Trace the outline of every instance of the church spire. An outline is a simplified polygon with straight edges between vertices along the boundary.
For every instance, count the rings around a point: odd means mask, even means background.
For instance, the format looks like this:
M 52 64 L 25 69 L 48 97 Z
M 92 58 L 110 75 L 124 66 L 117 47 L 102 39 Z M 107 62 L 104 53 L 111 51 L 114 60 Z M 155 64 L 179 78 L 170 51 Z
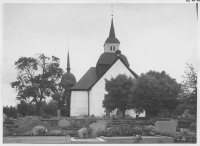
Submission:
M 109 43 L 110 44 L 120 44 L 119 40 L 115 37 L 115 32 L 114 28 L 113 17 L 111 21 L 111 26 L 109 36 L 106 41 L 104 45 Z
M 70 68 L 71 70 L 70 65 L 69 54 L 69 50 L 68 52 L 67 63 L 67 72 L 70 72 Z
M 113 22 L 113 4 L 111 5 L 112 9 L 112 11 L 111 18 L 112 16 L 111 25 L 109 37 L 111 38 L 115 38 L 115 32 Z
M 111 38 L 115 38 L 115 32 L 113 22 L 113 18 L 112 18 L 110 32 L 109 37 Z

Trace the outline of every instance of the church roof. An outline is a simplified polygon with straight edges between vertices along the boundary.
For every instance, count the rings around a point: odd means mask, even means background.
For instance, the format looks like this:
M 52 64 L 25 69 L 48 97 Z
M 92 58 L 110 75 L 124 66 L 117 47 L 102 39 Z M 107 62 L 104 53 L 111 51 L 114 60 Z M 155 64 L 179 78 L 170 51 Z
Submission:
M 74 90 L 88 90 L 89 87 L 95 83 L 98 79 L 96 73 L 96 69 L 95 67 L 91 67 L 84 75 L 71 89 Z
M 76 83 L 76 79 L 74 75 L 72 73 L 68 72 L 66 72 L 62 77 L 61 82 L 72 82 L 74 85 Z
M 109 52 L 105 52 L 102 54 L 101 55 L 97 63 L 98 64 L 106 64 L 110 65 L 115 61 L 117 57 L 116 53 Z M 127 56 L 125 56 L 122 54 L 120 54 L 120 57 L 128 67 L 129 65 L 128 61 L 126 57 Z
M 110 31 L 109 36 L 106 40 L 106 42 L 104 43 L 119 43 L 117 44 L 121 43 L 119 41 L 115 36 L 115 32 L 113 22 L 113 18 L 112 18 Z M 105 45 L 106 44 L 104 44 L 104 45 Z
M 96 73 L 96 67 L 91 67 L 84 75 L 84 76 L 70 89 L 75 91 L 76 90 L 85 91 L 83 90 L 87 91 L 91 89 L 101 78 L 110 68 L 99 78 L 98 77 Z M 122 62 L 133 75 L 137 80 L 138 76 L 138 75 L 128 67 L 122 59 L 121 56 L 117 58 L 116 58 L 114 62 L 112 63 L 110 67 L 112 67 L 112 66 L 119 58 Z

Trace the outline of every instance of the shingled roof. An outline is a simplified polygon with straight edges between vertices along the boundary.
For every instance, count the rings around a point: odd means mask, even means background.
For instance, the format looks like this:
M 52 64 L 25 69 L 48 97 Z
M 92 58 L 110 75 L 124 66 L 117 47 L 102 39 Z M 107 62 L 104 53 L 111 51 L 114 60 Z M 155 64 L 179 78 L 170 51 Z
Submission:
M 97 64 L 97 65 L 100 64 L 106 64 L 111 65 L 117 58 L 117 57 L 116 53 L 108 52 L 104 52 L 106 53 L 101 54 L 101 56 L 100 56 L 98 61 Z M 120 54 L 120 57 L 127 66 L 129 66 L 128 60 L 127 60 L 126 56 L 125 56 L 122 54 Z
M 84 75 L 71 89 L 72 90 L 86 90 L 98 80 L 96 73 L 96 67 L 91 67 Z
M 96 73 L 96 67 L 91 67 L 84 75 L 71 89 L 73 91 L 78 90 L 82 91 L 86 90 L 87 91 L 91 89 L 98 81 L 103 75 L 102 76 L 98 78 L 97 74 Z M 120 57 L 115 59 L 114 62 L 113 61 L 110 67 L 111 67 L 119 58 L 122 62 L 133 75 L 137 80 L 138 76 L 134 71 L 132 71 L 125 63 L 123 59 L 122 61 L 121 55 Z M 105 72 L 106 73 L 109 69 Z

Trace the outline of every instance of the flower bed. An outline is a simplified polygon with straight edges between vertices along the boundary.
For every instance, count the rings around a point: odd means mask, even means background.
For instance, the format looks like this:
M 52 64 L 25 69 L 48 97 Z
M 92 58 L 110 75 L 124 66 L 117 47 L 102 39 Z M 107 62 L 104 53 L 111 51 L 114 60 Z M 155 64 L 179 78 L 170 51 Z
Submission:
M 39 129 L 39 130 L 35 132 L 27 131 L 29 132 L 19 133 L 12 133 L 12 136 L 63 136 L 67 134 L 63 133 L 57 133 L 53 132 L 49 133 L 48 134 L 47 129 L 44 129 L 43 128 Z
M 137 126 L 132 127 L 131 129 L 121 130 L 117 127 L 111 127 L 104 130 L 99 130 L 97 133 L 98 136 L 112 137 L 115 136 L 115 137 L 120 136 L 120 137 L 127 136 L 134 136 L 139 135 L 152 136 L 157 134 L 154 128 L 154 126 L 148 125 L 150 126 L 145 126 L 141 127 Z

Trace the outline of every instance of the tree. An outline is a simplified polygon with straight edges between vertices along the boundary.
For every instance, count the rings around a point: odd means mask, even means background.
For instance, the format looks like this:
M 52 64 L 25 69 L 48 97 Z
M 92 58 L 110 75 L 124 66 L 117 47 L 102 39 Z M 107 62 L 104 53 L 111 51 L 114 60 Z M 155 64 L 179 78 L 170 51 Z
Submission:
M 15 63 L 18 74 L 17 79 L 17 81 L 11 83 L 11 86 L 16 89 L 18 93 L 17 95 L 17 99 L 20 100 L 27 100 L 31 98 L 33 103 L 35 103 L 36 107 L 36 115 L 40 115 L 41 102 L 46 99 L 46 98 L 51 96 L 57 91 L 58 87 L 57 88 L 60 79 L 63 74 L 63 70 L 59 67 L 60 63 L 58 58 L 54 56 L 50 57 L 47 57 L 43 54 L 37 54 L 37 58 L 27 57 L 20 57 Z
M 105 88 L 108 93 L 108 94 L 105 95 L 105 99 L 103 101 L 103 107 L 105 107 L 106 111 L 107 111 L 111 112 L 117 108 L 121 111 L 123 112 L 123 118 L 125 118 L 125 111 L 128 109 L 130 109 L 129 105 L 128 105 L 131 92 L 131 90 L 134 85 L 135 80 L 133 78 L 129 77 L 126 77 L 128 76 L 124 74 L 120 74 L 115 78 L 112 77 L 110 80 L 105 79 L 106 85 L 105 83 Z
M 59 88 L 55 94 L 53 95 L 52 96 L 53 100 L 57 101 L 58 110 L 59 108 L 61 111 L 61 115 L 65 116 L 70 117 L 70 96 L 71 92 L 70 91 L 71 87 L 73 87 L 75 85 L 76 81 L 68 78 L 69 77 L 65 78 L 67 77 L 65 76 L 70 76 L 70 73 L 65 73 L 62 78 L 61 82 L 59 84 Z
M 17 118 L 17 109 L 15 107 L 9 106 L 11 107 L 5 106 L 7 107 L 3 107 L 3 114 L 4 112 L 6 116 L 7 114 L 8 119 L 9 118 L 13 117 L 11 118 Z
M 35 115 L 36 113 L 36 106 L 31 102 L 29 102 L 28 105 L 28 115 L 31 116 Z
M 171 116 L 173 111 L 177 108 L 178 104 L 178 97 L 180 90 L 180 85 L 175 81 L 177 80 L 173 79 L 163 71 L 161 73 L 153 71 L 150 71 L 145 74 L 142 74 L 136 82 L 136 85 L 132 93 L 131 99 L 130 102 L 130 106 L 135 109 L 137 113 L 142 113 L 145 109 L 147 117 L 148 116 L 152 116 L 154 117 L 164 110 L 168 110 L 170 118 Z
M 192 64 L 185 64 L 187 65 L 187 69 L 184 73 L 186 74 L 181 77 L 183 78 L 182 85 L 182 90 L 183 92 L 181 97 L 180 98 L 181 103 L 180 105 L 184 111 L 189 111 L 189 113 L 194 115 L 196 120 L 197 110 L 197 72 L 196 68 L 194 68 Z
M 57 115 L 57 111 L 58 107 L 57 106 L 57 102 L 51 100 L 44 108 L 44 112 L 49 115 L 56 116 Z
M 28 110 L 29 106 L 28 108 L 28 103 L 24 102 L 26 101 L 21 100 L 20 102 L 21 103 L 17 105 L 17 109 L 18 113 L 22 114 L 24 118 L 28 113 Z

